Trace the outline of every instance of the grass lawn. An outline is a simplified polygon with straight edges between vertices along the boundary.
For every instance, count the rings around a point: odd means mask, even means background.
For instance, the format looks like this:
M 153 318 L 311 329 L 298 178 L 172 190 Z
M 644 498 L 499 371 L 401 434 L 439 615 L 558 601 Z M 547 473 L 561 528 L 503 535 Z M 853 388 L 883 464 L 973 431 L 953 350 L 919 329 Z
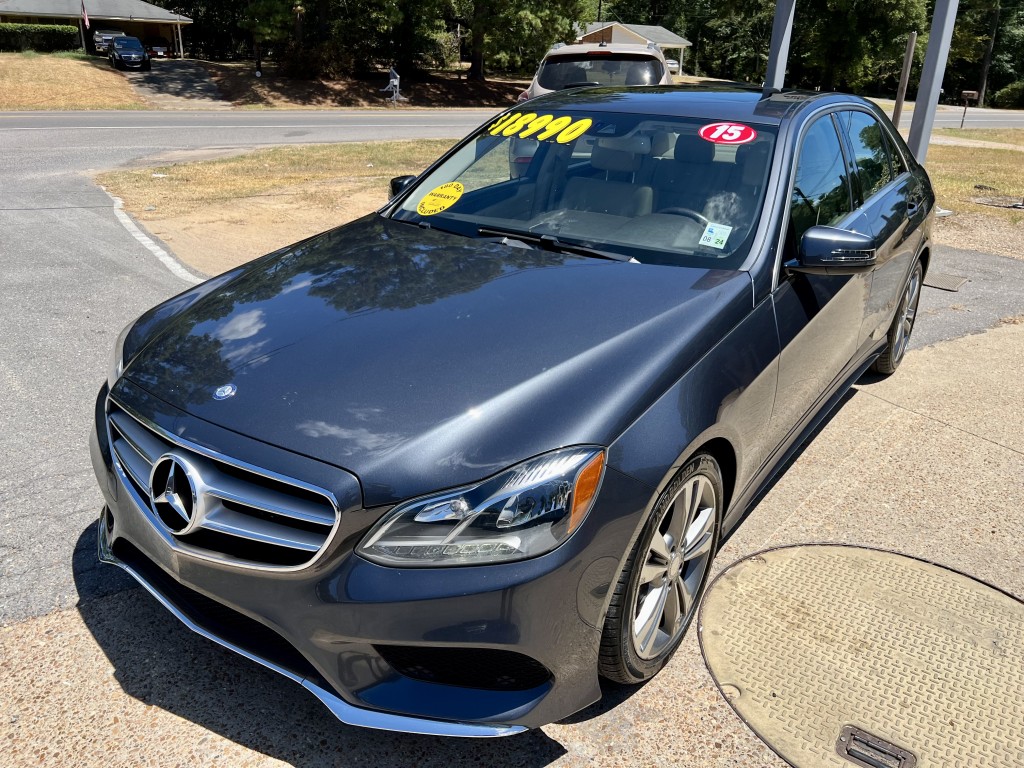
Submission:
M 943 128 L 934 130 L 934 135 L 1008 144 L 1012 144 L 1024 148 L 1024 128 Z
M 939 204 L 954 211 L 979 214 L 1016 225 L 1024 223 L 1024 209 L 1000 208 L 975 202 L 975 198 L 1015 198 L 1018 203 L 1024 199 L 1024 152 L 1009 150 L 932 144 L 928 150 L 926 167 L 934 185 Z M 971 132 L 988 134 L 988 131 Z M 1018 130 L 1018 134 L 1024 134 L 1024 130 Z M 984 136 L 978 136 L 986 140 L 991 140 Z
M 395 176 L 419 173 L 454 143 L 446 140 L 330 144 L 273 148 L 222 159 L 104 173 L 96 180 L 113 194 L 123 199 L 129 210 L 143 210 L 148 206 L 156 207 L 162 217 L 187 215 L 216 204 L 259 197 L 286 197 L 293 201 L 329 209 L 358 192 L 377 190 L 382 195 L 381 204 L 387 200 L 389 180 Z
M 106 59 L 77 53 L 39 54 L 32 52 L 19 53 L 0 53 L 0 110 L 80 110 L 103 109 L 144 109 L 148 106 L 134 91 L 126 79 L 110 67 Z

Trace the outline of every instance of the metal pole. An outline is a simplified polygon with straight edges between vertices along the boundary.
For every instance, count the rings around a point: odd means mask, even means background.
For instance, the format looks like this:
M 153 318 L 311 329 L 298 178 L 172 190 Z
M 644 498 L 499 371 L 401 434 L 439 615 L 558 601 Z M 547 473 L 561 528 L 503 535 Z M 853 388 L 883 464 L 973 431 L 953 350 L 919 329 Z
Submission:
M 775 13 L 766 75 L 764 85 L 764 89 L 782 89 L 784 83 L 786 67 L 791 39 L 795 8 L 795 0 L 778 0 Z
M 83 22 L 81 17 L 79 17 L 78 22 L 81 37 L 83 52 L 88 53 L 86 46 L 86 42 Z
M 898 129 L 912 65 L 914 53 L 916 48 L 917 32 L 913 30 L 909 35 L 899 84 L 892 118 L 892 122 Z
M 908 143 L 909 147 L 919 162 L 923 164 L 926 158 L 928 145 L 933 125 L 958 7 L 958 0 L 936 0 L 929 41 L 910 131 Z

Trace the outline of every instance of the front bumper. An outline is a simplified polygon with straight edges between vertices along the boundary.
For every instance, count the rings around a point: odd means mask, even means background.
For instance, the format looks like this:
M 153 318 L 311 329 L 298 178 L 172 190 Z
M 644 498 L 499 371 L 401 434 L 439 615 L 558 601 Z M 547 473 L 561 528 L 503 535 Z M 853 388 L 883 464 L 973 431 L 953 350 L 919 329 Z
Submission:
M 584 525 L 566 544 L 545 556 L 518 563 L 462 568 L 402 569 L 379 566 L 354 555 L 352 549 L 385 510 L 349 510 L 342 513 L 355 527 L 344 528 L 313 565 L 284 573 L 195 558 L 174 548 L 142 510 L 114 467 L 105 429 L 106 388 L 97 400 L 96 425 L 91 441 L 94 467 L 108 504 L 99 523 L 100 560 L 123 567 L 189 628 L 301 684 L 320 699 L 343 723 L 380 729 L 449 736 L 505 736 L 561 719 L 600 698 L 596 666 L 607 594 L 650 492 L 632 479 L 609 469 L 597 504 Z M 274 471 L 301 479 L 307 459 L 253 444 L 233 433 L 189 419 L 200 442 L 245 461 L 273 462 Z M 118 384 L 117 398 L 168 429 L 190 418 L 129 385 Z

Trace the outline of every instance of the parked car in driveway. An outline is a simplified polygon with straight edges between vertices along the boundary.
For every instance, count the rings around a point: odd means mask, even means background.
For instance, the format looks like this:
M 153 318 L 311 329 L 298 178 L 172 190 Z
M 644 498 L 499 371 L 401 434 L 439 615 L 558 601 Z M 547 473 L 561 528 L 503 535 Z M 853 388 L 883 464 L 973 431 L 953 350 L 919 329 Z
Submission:
M 96 52 L 106 54 L 109 48 L 111 40 L 116 37 L 124 37 L 127 35 L 123 31 L 108 29 L 98 29 L 93 34 L 93 39 L 94 47 Z
M 658 47 L 627 44 L 589 44 L 558 44 L 545 55 L 529 87 L 519 95 L 518 101 L 522 101 L 558 90 L 587 86 L 629 86 L 667 84 L 671 83 L 667 66 L 663 55 Z
M 600 677 L 631 685 L 650 679 L 669 661 L 693 619 L 716 551 L 770 480 L 864 371 L 894 372 L 906 352 L 931 251 L 934 196 L 927 176 L 879 108 L 855 96 L 686 87 L 593 88 L 560 91 L 520 105 L 478 128 L 420 176 L 393 179 L 391 201 L 377 212 L 227 272 L 149 310 L 122 331 L 96 404 L 90 456 L 106 503 L 98 526 L 100 558 L 125 569 L 189 628 L 302 684 L 346 724 L 458 737 L 508 735 L 567 717 L 601 697 Z M 512 168 L 513 143 L 535 144 L 525 167 Z
M 108 58 L 112 67 L 120 70 L 130 69 L 151 70 L 151 58 L 138 38 L 124 36 L 113 38 L 109 47 Z
M 166 38 L 157 36 L 158 37 L 149 37 L 144 40 L 144 47 L 151 58 L 171 58 L 175 56 L 174 50 L 170 43 Z
M 680 70 L 680 65 L 678 60 L 672 59 L 666 59 L 666 67 L 670 74 L 674 75 L 679 74 Z

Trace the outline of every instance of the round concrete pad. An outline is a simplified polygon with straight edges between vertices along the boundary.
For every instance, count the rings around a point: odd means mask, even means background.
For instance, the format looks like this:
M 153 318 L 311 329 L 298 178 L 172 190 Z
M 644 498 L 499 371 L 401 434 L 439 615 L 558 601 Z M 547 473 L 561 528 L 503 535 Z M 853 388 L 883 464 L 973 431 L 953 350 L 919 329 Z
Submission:
M 708 668 L 736 712 L 776 753 L 796 767 L 869 765 L 932 768 L 959 766 L 1024 766 L 1024 604 L 991 587 L 951 570 L 893 553 L 852 547 L 816 545 L 769 550 L 735 563 L 715 580 L 703 601 L 699 638 Z M 838 755 L 837 746 L 845 750 L 849 745 L 862 762 Z M 867 733 L 851 740 L 847 725 Z

